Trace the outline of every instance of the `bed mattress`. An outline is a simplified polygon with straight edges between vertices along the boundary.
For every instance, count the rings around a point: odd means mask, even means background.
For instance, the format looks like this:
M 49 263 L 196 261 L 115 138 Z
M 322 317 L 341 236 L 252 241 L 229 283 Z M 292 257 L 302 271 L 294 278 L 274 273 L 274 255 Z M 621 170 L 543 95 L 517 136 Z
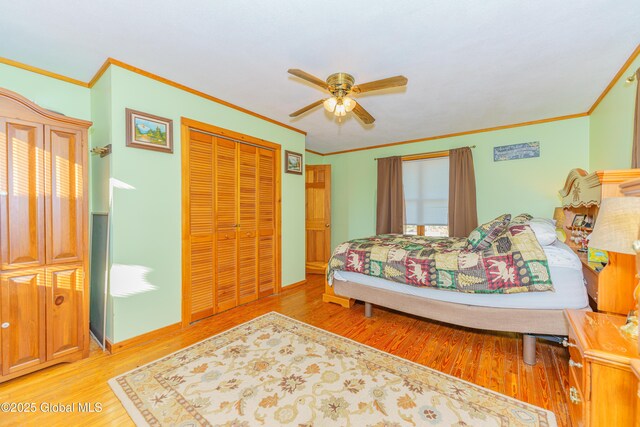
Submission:
M 588 306 L 588 298 L 582 272 L 581 262 L 572 250 L 563 243 L 557 241 L 552 245 L 543 247 L 548 260 L 554 291 L 517 293 L 513 294 L 478 294 L 457 292 L 438 289 L 412 286 L 358 273 L 345 271 L 334 271 L 334 280 L 354 282 L 373 287 L 416 296 L 447 302 L 487 307 L 502 308 L 533 309 L 580 309 Z

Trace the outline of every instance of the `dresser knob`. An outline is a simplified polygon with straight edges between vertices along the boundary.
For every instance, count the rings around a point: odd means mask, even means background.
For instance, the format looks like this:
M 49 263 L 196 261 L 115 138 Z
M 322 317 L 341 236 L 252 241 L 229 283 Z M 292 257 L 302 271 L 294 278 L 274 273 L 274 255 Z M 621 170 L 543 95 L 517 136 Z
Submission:
M 2 323 L 1 327 L 3 328 L 1 329 L 5 329 L 9 328 L 10 324 L 9 322 L 4 322 L 5 323 Z
M 573 347 L 573 348 L 577 347 L 577 345 L 573 343 L 571 343 L 565 338 L 564 340 L 563 338 L 562 345 L 565 347 Z
M 571 388 L 570 386 L 570 401 L 575 404 L 577 404 L 581 403 L 578 392 L 576 388 L 572 386 Z
M 575 362 L 571 359 L 569 359 L 569 366 L 572 367 L 578 368 L 582 368 L 584 366 L 581 363 Z

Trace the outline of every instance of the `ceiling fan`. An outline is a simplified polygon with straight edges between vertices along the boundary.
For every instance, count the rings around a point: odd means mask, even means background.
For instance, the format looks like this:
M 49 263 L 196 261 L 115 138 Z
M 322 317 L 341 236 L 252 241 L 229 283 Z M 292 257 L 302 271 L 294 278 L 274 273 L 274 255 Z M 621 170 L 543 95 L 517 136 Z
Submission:
M 329 98 L 321 99 L 294 112 L 289 115 L 291 117 L 296 117 L 322 104 L 326 110 L 333 113 L 339 117 L 345 116 L 347 112 L 352 112 L 365 124 L 371 124 L 376 120 L 362 106 L 350 96 L 393 87 L 405 86 L 409 80 L 403 76 L 397 76 L 374 81 L 362 84 L 355 85 L 355 80 L 352 75 L 345 73 L 336 73 L 332 74 L 324 81 L 314 76 L 299 69 L 289 69 L 288 73 L 314 84 L 329 92 L 332 96 Z

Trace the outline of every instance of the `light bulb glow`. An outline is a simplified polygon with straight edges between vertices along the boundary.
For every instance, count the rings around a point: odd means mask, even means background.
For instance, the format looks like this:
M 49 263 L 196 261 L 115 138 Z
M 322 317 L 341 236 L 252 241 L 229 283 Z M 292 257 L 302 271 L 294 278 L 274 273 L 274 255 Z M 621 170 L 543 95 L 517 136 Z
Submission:
M 349 112 L 353 110 L 357 104 L 356 101 L 349 97 L 346 97 L 342 98 L 342 104 L 344 105 L 346 112 Z
M 338 100 L 334 97 L 333 97 L 326 99 L 323 103 L 324 108 L 328 111 L 330 112 L 334 112 L 335 109 L 337 104 L 338 104 Z
M 346 109 L 344 104 L 341 103 L 336 105 L 334 114 L 339 117 L 347 115 L 346 114 Z

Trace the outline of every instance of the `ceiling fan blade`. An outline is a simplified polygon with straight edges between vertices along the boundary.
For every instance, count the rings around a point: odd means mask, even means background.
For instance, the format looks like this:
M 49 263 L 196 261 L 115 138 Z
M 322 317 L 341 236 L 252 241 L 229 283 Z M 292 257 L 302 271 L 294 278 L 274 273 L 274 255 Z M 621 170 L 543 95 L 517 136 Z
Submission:
M 324 102 L 324 99 L 321 99 L 294 112 L 289 115 L 291 117 L 296 117 L 307 111 L 312 109 L 320 105 Z
M 375 118 L 368 113 L 361 105 L 359 102 L 358 102 L 352 111 L 364 124 L 370 124 L 374 123 L 375 119 Z
M 320 87 L 326 91 L 328 87 L 326 82 L 314 76 L 299 69 L 288 69 L 288 73 L 305 80 Z
M 405 86 L 409 80 L 403 76 L 395 76 L 358 85 L 352 86 L 352 91 L 357 94 L 358 93 L 368 92 L 378 90 L 394 87 Z

